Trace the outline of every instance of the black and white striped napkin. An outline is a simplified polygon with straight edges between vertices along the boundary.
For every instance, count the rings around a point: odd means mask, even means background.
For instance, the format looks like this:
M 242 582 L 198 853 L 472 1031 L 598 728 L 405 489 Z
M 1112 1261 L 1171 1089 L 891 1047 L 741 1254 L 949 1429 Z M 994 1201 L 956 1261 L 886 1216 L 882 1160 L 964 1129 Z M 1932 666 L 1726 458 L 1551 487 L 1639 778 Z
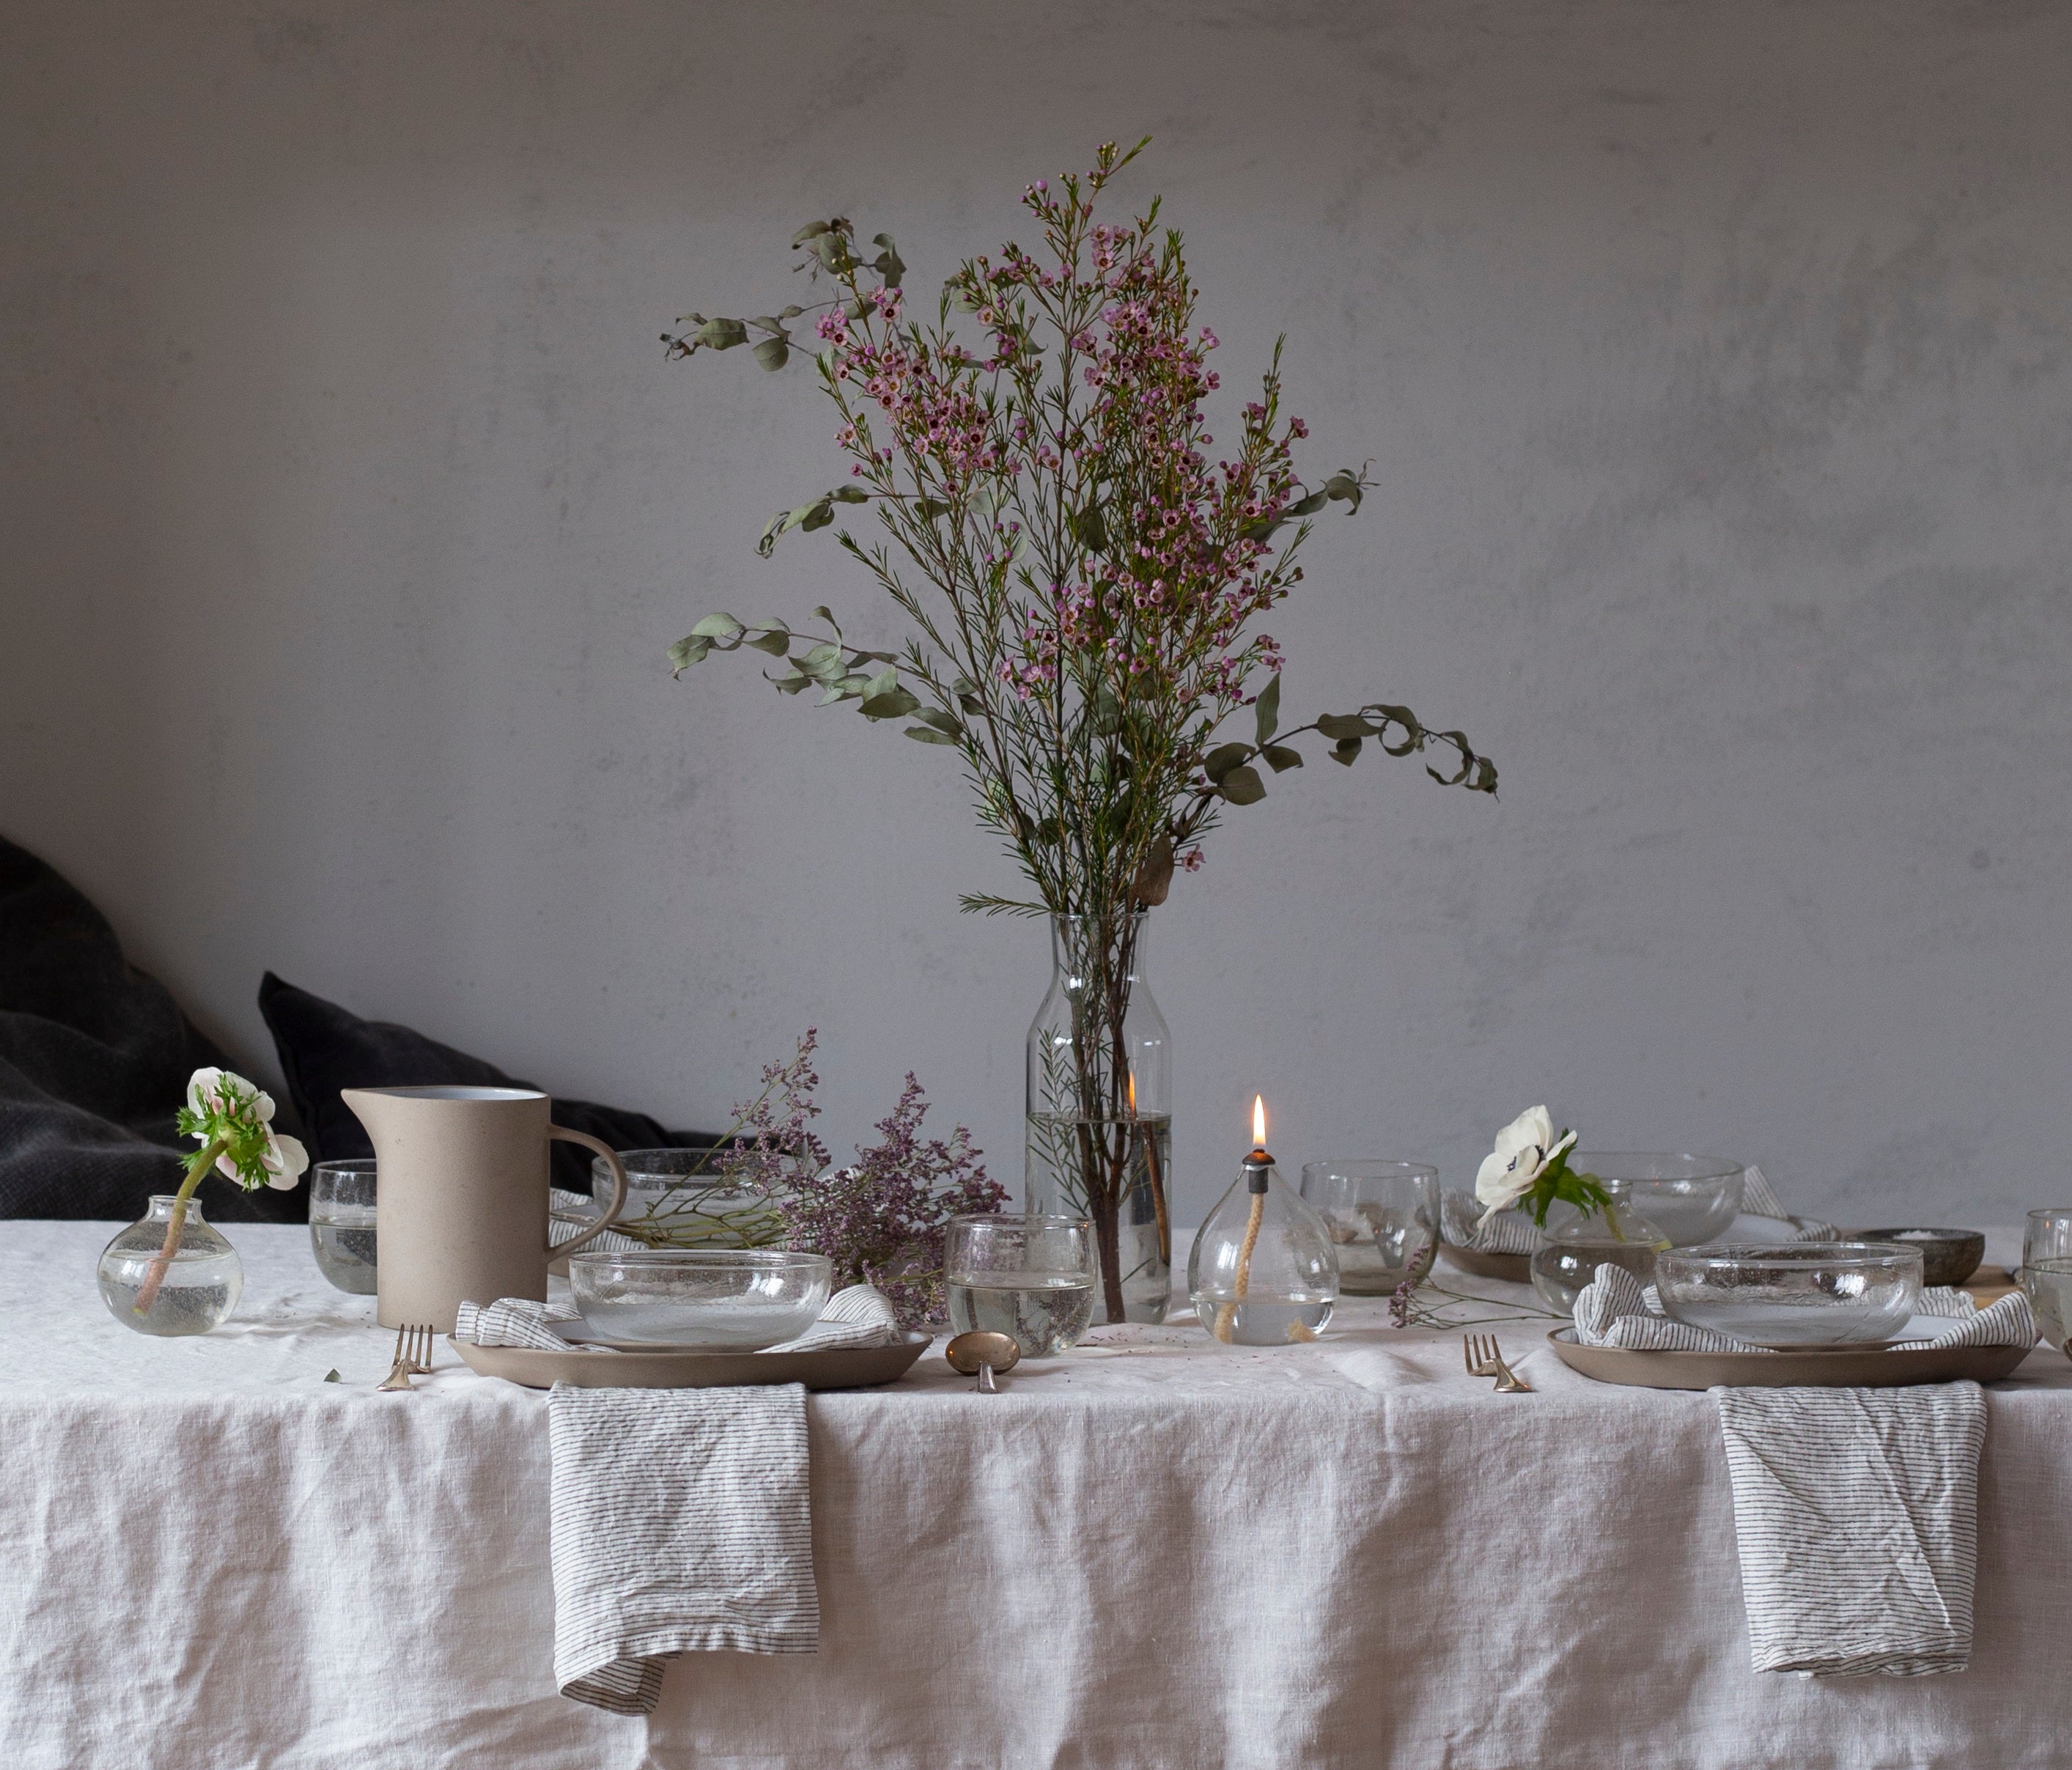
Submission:
M 644 1715 L 656 1706 L 666 1659 L 689 1652 L 717 1650 L 800 1655 L 817 1651 L 819 1614 L 812 1561 L 805 1390 L 796 1385 L 672 1390 L 554 1386 L 549 1400 L 551 1452 L 551 1559 L 555 1596 L 555 1678 L 564 1696 L 621 1715 Z
M 1572 1315 L 1576 1340 L 1586 1345 L 1649 1351 L 1770 1351 L 1713 1330 L 1670 1319 L 1663 1312 L 1653 1291 L 1623 1267 L 1607 1263 L 1599 1266 L 1592 1283 L 1578 1293 Z M 1945 1347 L 1970 1345 L 2033 1345 L 2037 1334 L 2027 1296 L 2017 1291 L 1978 1311 L 1969 1293 L 1943 1287 L 1923 1290 L 1918 1315 L 1950 1320 L 1947 1328 L 1904 1343 Z
M 553 1324 L 580 1322 L 580 1313 L 569 1304 L 506 1297 L 485 1305 L 464 1300 L 458 1307 L 454 1338 L 484 1345 L 521 1346 L 547 1350 L 570 1350 L 570 1340 L 555 1331 Z M 872 1286 L 858 1283 L 831 1295 L 818 1320 L 802 1336 L 762 1350 L 773 1353 L 879 1346 L 891 1344 L 900 1330 L 890 1300 Z M 615 1348 L 584 1345 L 582 1349 L 610 1354 Z
M 1753 1669 L 1815 1677 L 1915 1676 L 1965 1670 L 1971 1648 L 1977 1525 L 1977 1474 L 1988 1412 L 1980 1386 L 1968 1382 L 1901 1389 L 1721 1388 L 1713 1390 L 1730 1471 L 1739 1563 Z

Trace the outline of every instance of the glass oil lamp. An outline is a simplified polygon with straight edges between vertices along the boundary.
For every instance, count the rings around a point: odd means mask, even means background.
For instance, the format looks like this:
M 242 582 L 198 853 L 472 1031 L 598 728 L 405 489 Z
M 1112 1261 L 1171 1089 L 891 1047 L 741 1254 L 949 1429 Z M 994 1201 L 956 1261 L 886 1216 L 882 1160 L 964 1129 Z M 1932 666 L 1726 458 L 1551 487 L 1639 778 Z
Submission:
M 1264 1099 L 1255 1098 L 1252 1149 L 1246 1155 L 1239 1176 L 1197 1234 L 1187 1271 L 1190 1298 L 1204 1328 L 1221 1344 L 1255 1346 L 1282 1345 L 1314 1340 L 1330 1320 L 1340 1286 L 1338 1265 L 1324 1219 L 1281 1175 L 1264 1145 Z

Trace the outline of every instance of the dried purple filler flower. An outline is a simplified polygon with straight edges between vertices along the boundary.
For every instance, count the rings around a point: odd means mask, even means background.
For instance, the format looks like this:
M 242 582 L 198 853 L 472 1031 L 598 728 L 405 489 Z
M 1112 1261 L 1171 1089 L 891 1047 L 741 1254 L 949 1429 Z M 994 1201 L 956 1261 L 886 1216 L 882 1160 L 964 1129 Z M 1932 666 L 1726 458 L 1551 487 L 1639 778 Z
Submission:
M 766 1067 L 763 1097 L 741 1111 L 740 1145 L 721 1161 L 722 1170 L 770 1198 L 783 1222 L 783 1246 L 829 1257 L 837 1287 L 867 1281 L 883 1290 L 906 1326 L 939 1316 L 944 1306 L 943 1265 L 946 1227 L 953 1216 L 997 1213 L 1008 1201 L 1006 1189 L 987 1176 L 965 1127 L 957 1126 L 948 1141 L 920 1136 L 927 1105 L 921 1086 L 911 1071 L 894 1112 L 876 1127 L 884 1140 L 870 1148 L 858 1148 L 855 1164 L 837 1168 L 808 1124 L 820 1112 L 810 1097 L 820 1078 L 811 1066 L 817 1032 L 809 1028 L 790 1063 Z

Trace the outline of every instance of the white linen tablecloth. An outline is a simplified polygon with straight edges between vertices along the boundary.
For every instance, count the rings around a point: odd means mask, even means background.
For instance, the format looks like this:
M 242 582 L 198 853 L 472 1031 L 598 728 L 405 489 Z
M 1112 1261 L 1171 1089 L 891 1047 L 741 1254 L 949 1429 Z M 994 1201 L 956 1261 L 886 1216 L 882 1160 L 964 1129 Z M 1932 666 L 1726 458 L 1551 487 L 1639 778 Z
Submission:
M 809 1397 L 813 1547 L 822 1621 L 816 1656 L 693 1655 L 671 1665 L 653 1716 L 621 1719 L 563 1699 L 553 1676 L 546 1396 L 470 1374 L 445 1344 L 416 1394 L 377 1394 L 394 1338 L 317 1275 L 302 1230 L 232 1226 L 248 1275 L 238 1315 L 208 1337 L 153 1341 L 115 1324 L 93 1291 L 93 1259 L 115 1225 L 0 1223 L 0 1736 L 8 1770 L 417 1770 L 495 1764 L 537 1770 L 1857 1770 L 1889 1766 L 2041 1770 L 2067 1764 L 2072 1697 L 2058 1661 L 2072 1628 L 2072 1363 L 2043 1349 L 1988 1395 L 1974 1660 L 1961 1675 L 1824 1683 L 1750 1672 L 1725 1460 L 1709 1397 L 1593 1386 L 1558 1365 L 1535 1323 L 1494 1330 L 1536 1395 L 1503 1397 L 1462 1373 L 1457 1334 L 1388 1328 L 1383 1304 L 1352 1302 L 1318 1344 L 1268 1350 L 1217 1348 L 1195 1327 L 1146 1329 L 1014 1372 L 997 1398 L 976 1395 L 933 1353 L 891 1388 Z

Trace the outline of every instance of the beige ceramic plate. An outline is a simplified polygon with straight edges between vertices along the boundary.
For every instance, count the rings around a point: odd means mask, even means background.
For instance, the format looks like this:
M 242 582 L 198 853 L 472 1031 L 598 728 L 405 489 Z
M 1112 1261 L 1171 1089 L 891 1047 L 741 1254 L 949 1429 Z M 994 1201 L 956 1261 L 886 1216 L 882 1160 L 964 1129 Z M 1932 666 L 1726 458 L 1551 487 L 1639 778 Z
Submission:
M 1446 1263 L 1461 1271 L 1474 1275 L 1528 1284 L 1531 1282 L 1528 1255 L 1483 1252 L 1442 1242 L 1440 1251 Z
M 1570 1368 L 1593 1380 L 1614 1384 L 1671 1389 L 1704 1390 L 1716 1386 L 1750 1387 L 1823 1386 L 1873 1387 L 1900 1386 L 1963 1380 L 1991 1382 L 2009 1376 L 2033 1349 L 2014 1346 L 1823 1349 L 1758 1353 L 1652 1351 L 1586 1346 L 1574 1341 L 1572 1329 L 1561 1329 L 1547 1336 L 1556 1356 Z
M 932 1341 L 929 1334 L 909 1331 L 889 1346 L 771 1353 L 710 1353 L 664 1349 L 613 1353 L 479 1345 L 447 1337 L 463 1361 L 477 1373 L 537 1389 L 565 1382 L 572 1386 L 686 1388 L 800 1383 L 812 1390 L 839 1390 L 889 1382 L 903 1375 Z

